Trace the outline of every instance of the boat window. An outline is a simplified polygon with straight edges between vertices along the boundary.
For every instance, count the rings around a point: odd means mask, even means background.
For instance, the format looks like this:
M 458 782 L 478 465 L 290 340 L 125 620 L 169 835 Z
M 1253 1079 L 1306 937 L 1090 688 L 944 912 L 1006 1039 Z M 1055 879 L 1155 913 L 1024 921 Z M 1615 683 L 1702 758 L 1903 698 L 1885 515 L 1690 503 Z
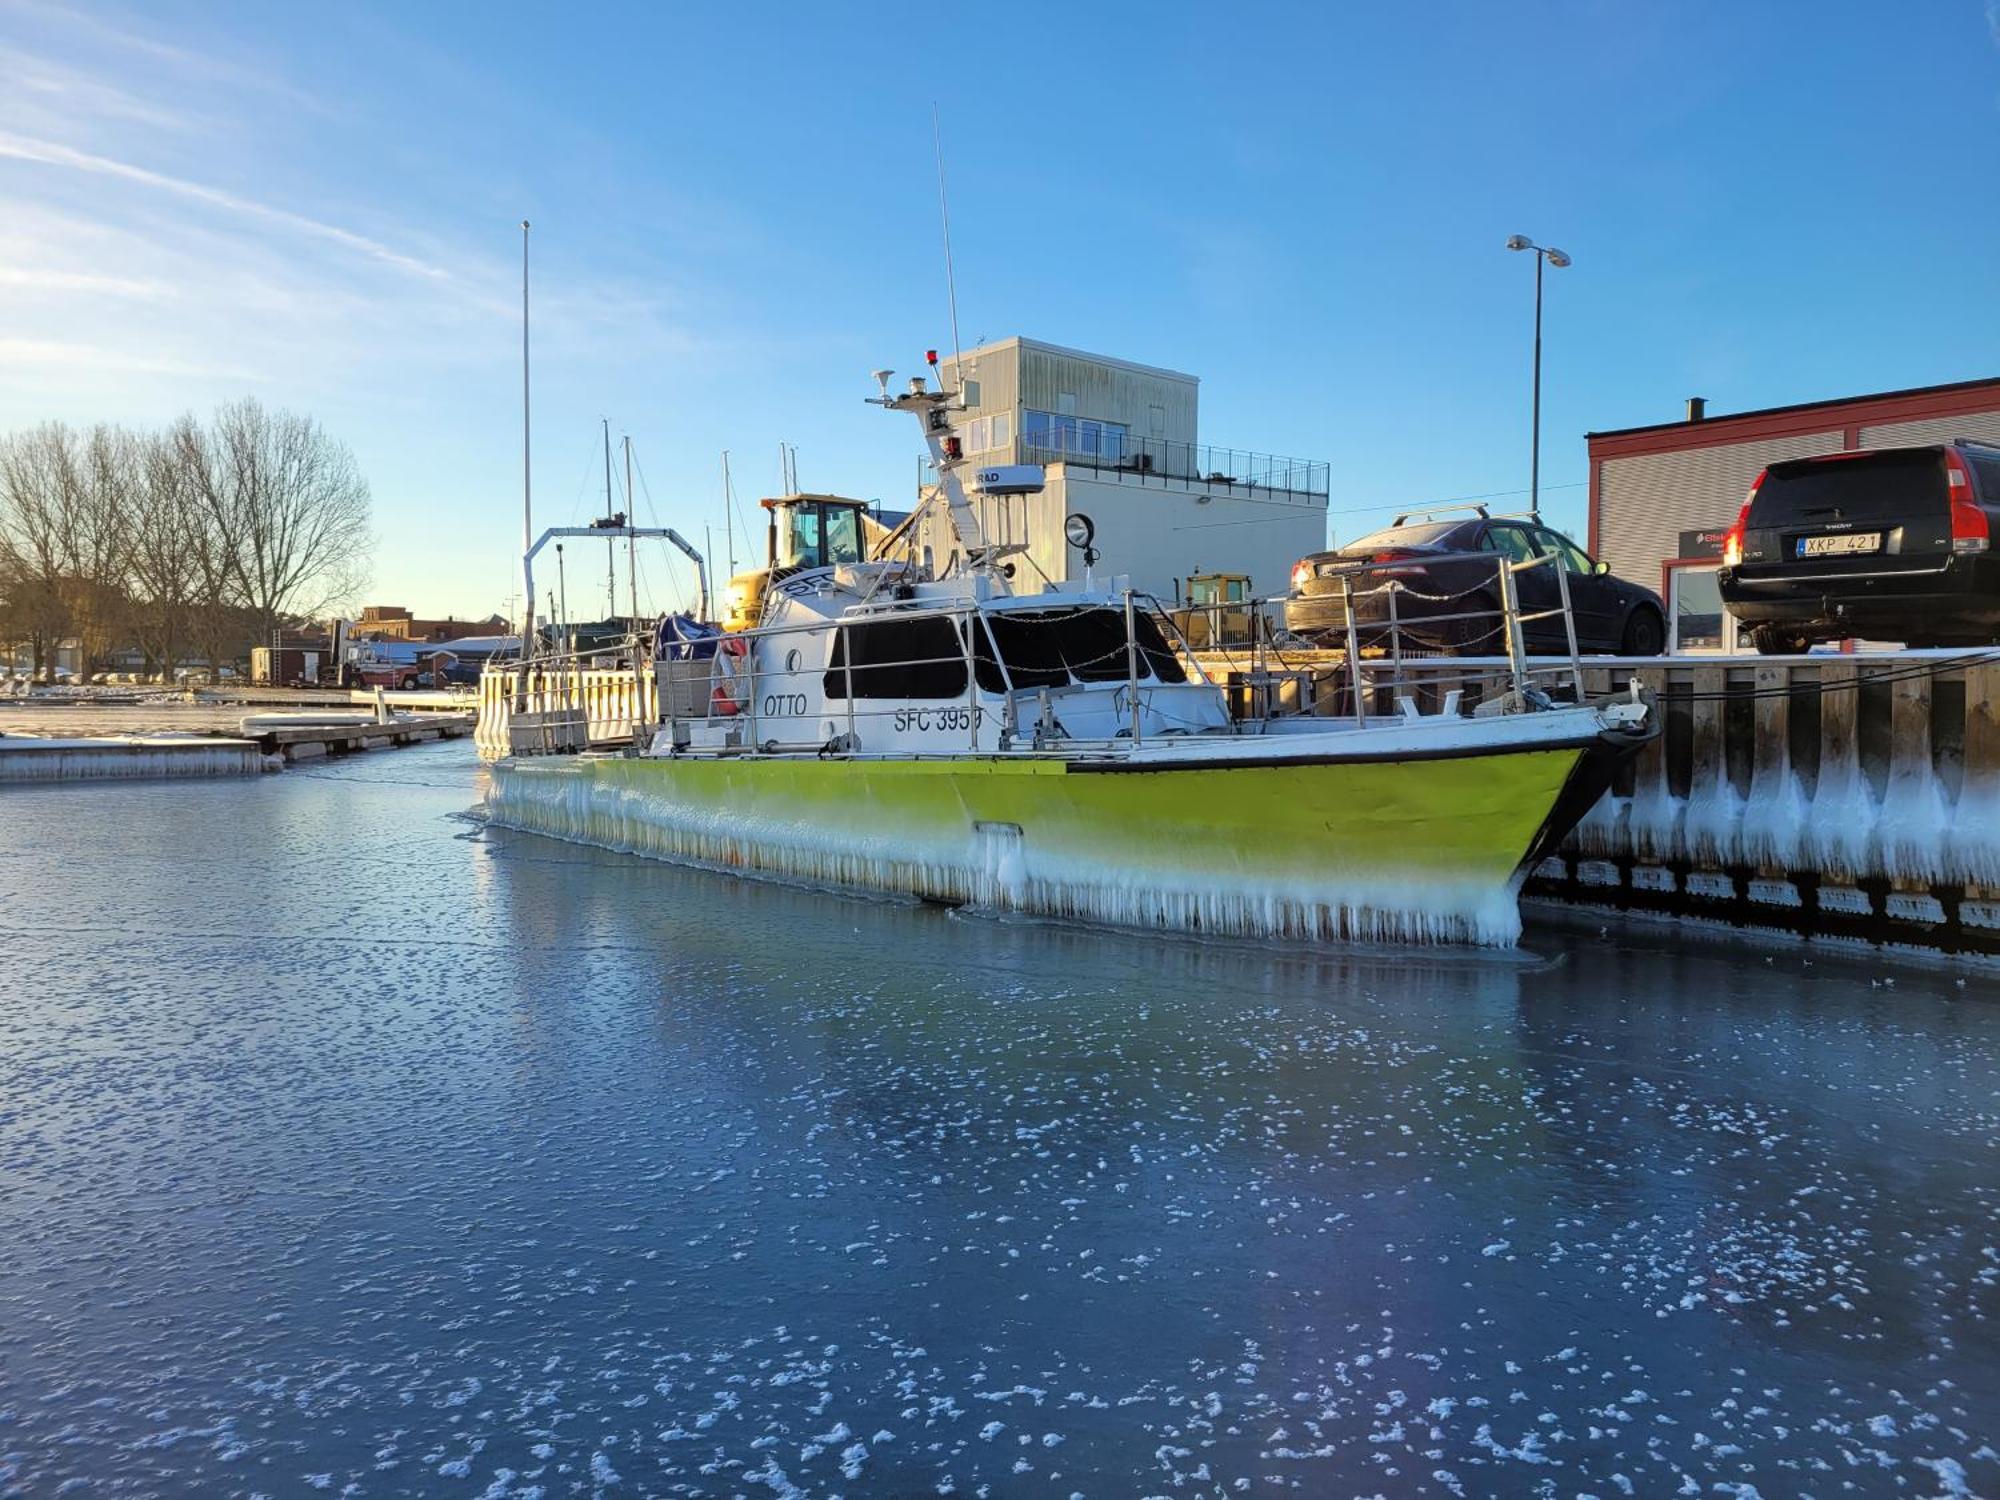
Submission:
M 963 625 L 972 632 L 972 653 L 974 661 L 975 679 L 981 691 L 997 694 L 1007 692 L 1007 682 L 1003 674 L 991 633 L 982 617 L 968 616 Z
M 854 699 L 947 699 L 963 696 L 967 690 L 964 650 L 958 631 L 947 616 L 931 615 L 909 618 L 893 618 L 841 627 L 823 678 L 823 690 L 828 699 L 847 699 L 850 664 Z
M 988 622 L 1015 689 L 1021 690 L 1069 686 L 1071 678 L 1054 620 L 1073 612 L 1022 613 L 1009 611 L 989 615 Z
M 1150 667 L 1153 676 L 1162 684 L 1184 684 L 1187 680 L 1186 672 L 1179 658 L 1170 647 L 1154 615 L 1149 611 L 1134 611 L 1134 637 L 1144 664 Z
M 987 620 L 1016 690 L 1068 686 L 1072 678 L 1081 682 L 1112 682 L 1127 679 L 1129 668 L 1124 611 L 1107 608 L 994 612 Z M 1134 611 L 1133 639 L 1139 650 L 1141 674 L 1172 685 L 1186 682 L 1186 673 L 1149 610 Z

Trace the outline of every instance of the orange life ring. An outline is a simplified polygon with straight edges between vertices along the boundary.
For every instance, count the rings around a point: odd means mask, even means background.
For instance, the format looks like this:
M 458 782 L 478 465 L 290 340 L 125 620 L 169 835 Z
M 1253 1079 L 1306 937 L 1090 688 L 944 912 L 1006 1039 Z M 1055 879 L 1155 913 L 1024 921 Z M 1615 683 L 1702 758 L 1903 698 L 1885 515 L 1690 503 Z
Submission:
M 713 716 L 727 717 L 739 715 L 743 710 L 735 695 L 735 681 L 736 669 L 733 659 L 747 654 L 747 643 L 741 639 L 724 637 L 718 644 L 715 661 L 720 671 L 714 678 L 711 692 L 710 711 Z

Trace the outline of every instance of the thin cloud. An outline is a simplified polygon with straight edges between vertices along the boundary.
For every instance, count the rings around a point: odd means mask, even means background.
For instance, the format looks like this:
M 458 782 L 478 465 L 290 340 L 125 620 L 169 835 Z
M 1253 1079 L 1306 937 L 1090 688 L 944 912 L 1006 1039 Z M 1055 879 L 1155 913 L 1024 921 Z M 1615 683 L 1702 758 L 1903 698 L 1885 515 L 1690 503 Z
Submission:
M 0 132 L 0 156 L 122 179 L 177 195 L 325 240 L 408 272 L 437 280 L 451 280 L 449 272 L 357 233 L 218 189 L 56 143 Z
M 0 287 L 22 287 L 36 290 L 76 292 L 149 300 L 167 300 L 175 295 L 174 290 L 163 283 L 113 275 L 16 266 L 0 265 Z
M 14 375 L 29 370 L 72 370 L 93 373 L 113 372 L 236 380 L 254 378 L 241 369 L 79 343 L 51 340 L 0 338 L 0 360 Z
M 9 124 L 30 131 L 60 122 L 68 125 L 85 119 L 140 126 L 153 130 L 186 131 L 194 122 L 185 114 L 141 98 L 101 78 L 20 48 L 0 44 L 0 75 L 9 78 L 11 90 L 0 102 Z
M 0 10 L 34 22 L 46 32 L 63 32 L 132 53 L 185 75 L 267 93 L 322 114 L 330 113 L 322 101 L 284 81 L 268 68 L 237 63 L 216 55 L 190 50 L 120 25 L 72 5 L 54 5 L 35 0 L 0 0 Z

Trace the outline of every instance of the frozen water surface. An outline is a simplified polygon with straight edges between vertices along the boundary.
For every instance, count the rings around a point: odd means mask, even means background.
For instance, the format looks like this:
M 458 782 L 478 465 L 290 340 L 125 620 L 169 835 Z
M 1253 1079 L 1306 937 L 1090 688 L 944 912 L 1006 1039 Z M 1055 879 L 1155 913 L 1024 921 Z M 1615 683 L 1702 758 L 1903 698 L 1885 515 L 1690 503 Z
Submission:
M 1523 954 L 1497 957 L 1201 943 L 972 918 L 712 875 L 466 824 L 478 776 L 467 749 L 448 744 L 239 783 L 39 789 L 0 800 L 0 1495 L 1198 1496 L 1802 1496 L 1999 1494 L 1999 1014 L 1987 981 L 1743 950 L 1531 932 Z

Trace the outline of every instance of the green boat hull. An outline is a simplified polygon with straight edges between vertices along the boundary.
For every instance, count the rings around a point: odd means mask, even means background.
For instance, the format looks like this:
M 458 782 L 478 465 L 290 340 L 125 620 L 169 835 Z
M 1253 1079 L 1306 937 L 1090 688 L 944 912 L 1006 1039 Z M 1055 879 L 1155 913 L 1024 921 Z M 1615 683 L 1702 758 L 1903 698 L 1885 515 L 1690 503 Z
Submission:
M 1520 933 L 1517 895 L 1524 859 L 1547 842 L 1548 824 L 1590 750 L 1564 746 L 1435 758 L 1324 760 L 1248 766 L 1189 765 L 1143 769 L 1021 757 L 924 760 L 556 757 L 499 762 L 493 769 L 487 812 L 492 823 L 636 854 L 860 890 L 1127 926 L 1277 937 L 1512 944 Z

